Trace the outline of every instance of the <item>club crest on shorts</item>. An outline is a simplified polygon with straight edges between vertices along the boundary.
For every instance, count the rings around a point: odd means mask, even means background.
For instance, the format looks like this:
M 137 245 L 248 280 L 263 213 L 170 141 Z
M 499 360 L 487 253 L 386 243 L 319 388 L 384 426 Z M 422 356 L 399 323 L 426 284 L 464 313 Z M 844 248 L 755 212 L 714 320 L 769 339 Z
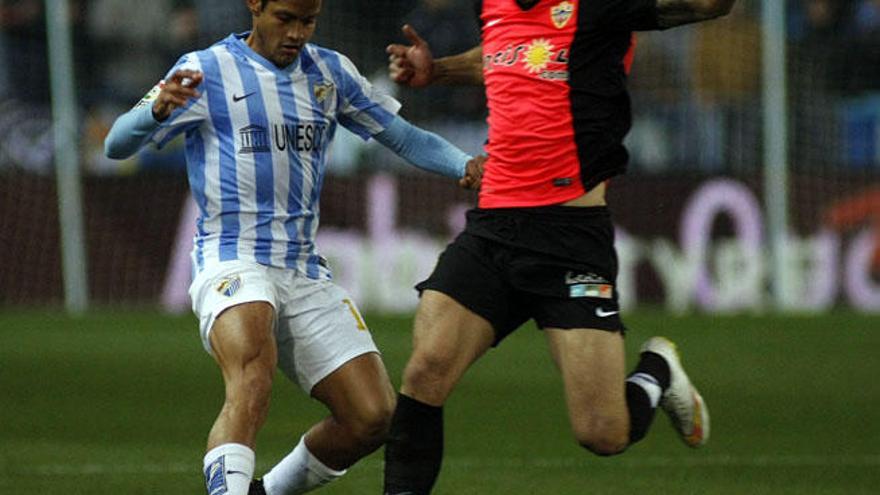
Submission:
M 241 279 L 239 275 L 233 275 L 222 280 L 216 287 L 217 292 L 223 295 L 228 297 L 232 297 L 240 288 L 242 284 Z
M 559 4 L 551 8 L 551 18 L 556 28 L 561 29 L 565 27 L 573 16 L 574 10 L 574 4 L 568 1 L 564 1 Z

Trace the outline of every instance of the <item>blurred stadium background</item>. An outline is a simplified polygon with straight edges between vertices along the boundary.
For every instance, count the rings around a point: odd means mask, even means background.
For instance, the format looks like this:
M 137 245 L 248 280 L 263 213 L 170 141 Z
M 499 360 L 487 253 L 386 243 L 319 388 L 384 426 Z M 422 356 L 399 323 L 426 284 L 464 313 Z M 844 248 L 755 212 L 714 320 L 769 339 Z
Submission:
M 623 302 L 628 311 L 632 349 L 648 334 L 662 331 L 680 339 L 714 410 L 716 440 L 703 452 L 683 452 L 665 427 L 622 459 L 602 460 L 581 455 L 568 437 L 558 382 L 537 332 L 525 331 L 474 370 L 450 407 L 449 460 L 437 493 L 632 493 L 659 486 L 666 493 L 871 493 L 880 481 L 880 385 L 880 166 L 880 2 L 871 0 L 740 0 L 731 16 L 718 22 L 641 35 L 631 81 L 635 115 L 628 143 L 633 157 L 628 175 L 613 181 L 609 197 L 618 227 Z M 103 138 L 116 116 L 138 101 L 183 53 L 250 26 L 243 0 L 0 0 L 0 493 L 198 493 L 201 442 L 221 397 L 219 377 L 199 346 L 186 295 L 192 222 L 181 143 L 119 163 L 102 157 Z M 463 213 L 475 196 L 404 165 L 379 147 L 339 134 L 323 197 L 319 248 L 330 258 L 337 279 L 367 312 L 395 383 L 405 360 L 415 296 L 410 286 L 432 268 L 437 252 L 463 227 Z M 315 42 L 345 52 L 374 83 L 384 86 L 404 103 L 402 115 L 477 154 L 486 135 L 484 99 L 480 88 L 399 89 L 386 81 L 384 46 L 398 40 L 402 23 L 413 23 L 440 56 L 468 49 L 479 40 L 470 0 L 326 0 Z M 260 444 L 263 468 L 282 455 L 320 410 L 283 386 Z M 57 74 L 62 64 L 49 62 L 48 20 L 62 3 L 72 30 L 72 77 Z M 374 455 L 329 493 L 379 493 L 382 458 Z M 63 128 L 51 100 L 53 75 L 57 85 L 73 81 L 76 129 Z M 71 203 L 60 177 L 70 177 L 69 163 L 79 164 L 81 201 Z M 53 150 L 57 130 L 71 137 L 61 156 Z M 70 215 L 82 209 L 82 229 L 71 228 Z M 62 246 L 84 254 L 65 263 Z

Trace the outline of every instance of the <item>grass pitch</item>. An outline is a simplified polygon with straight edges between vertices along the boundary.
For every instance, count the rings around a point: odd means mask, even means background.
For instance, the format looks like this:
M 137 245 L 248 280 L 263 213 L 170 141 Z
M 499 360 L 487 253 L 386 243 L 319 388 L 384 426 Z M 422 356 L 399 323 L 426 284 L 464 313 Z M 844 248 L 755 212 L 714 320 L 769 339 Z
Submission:
M 523 328 L 472 368 L 446 406 L 446 459 L 435 493 L 442 494 L 742 494 L 876 494 L 880 473 L 880 318 L 846 313 L 805 317 L 673 317 L 658 313 L 638 313 L 628 317 L 630 364 L 642 339 L 659 333 L 677 340 L 687 367 L 706 399 L 712 414 L 712 440 L 703 450 L 689 450 L 677 438 L 661 413 L 647 439 L 616 458 L 598 458 L 577 447 L 569 431 L 560 384 L 541 332 Z M 194 319 L 161 316 L 147 312 L 100 312 L 78 320 L 44 312 L 0 312 L 0 494 L 203 494 L 200 470 L 206 433 L 222 402 L 222 381 L 212 360 L 202 351 Z M 269 419 L 259 438 L 257 474 L 261 474 L 290 450 L 304 430 L 324 414 L 321 407 L 279 375 Z M 409 318 L 367 318 L 396 385 L 410 348 Z M 317 492 L 327 494 L 381 494 L 381 452 L 366 458 L 339 481 Z

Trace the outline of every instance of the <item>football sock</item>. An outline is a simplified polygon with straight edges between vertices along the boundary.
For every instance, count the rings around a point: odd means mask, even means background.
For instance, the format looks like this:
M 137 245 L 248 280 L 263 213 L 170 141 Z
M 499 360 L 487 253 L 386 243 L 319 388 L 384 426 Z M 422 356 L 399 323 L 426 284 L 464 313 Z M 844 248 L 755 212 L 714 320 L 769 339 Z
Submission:
M 652 352 L 643 352 L 635 370 L 626 380 L 626 396 L 630 417 L 630 444 L 634 444 L 645 437 L 653 419 L 662 394 L 670 384 L 670 373 L 668 365 L 662 357 Z
M 426 495 L 430 492 L 439 474 L 443 453 L 443 409 L 420 402 L 400 393 L 392 422 L 385 453 L 384 494 L 389 495 L 403 494 Z
M 307 448 L 304 434 L 295 448 L 263 477 L 263 483 L 266 495 L 292 495 L 305 493 L 330 482 L 345 474 L 346 470 L 338 471 L 330 468 L 314 456 Z
M 205 479 L 208 495 L 226 494 L 231 495 L 247 495 L 250 483 L 253 476 L 255 461 L 255 455 L 252 449 L 244 445 L 231 443 L 218 446 L 206 454 L 203 462 Z

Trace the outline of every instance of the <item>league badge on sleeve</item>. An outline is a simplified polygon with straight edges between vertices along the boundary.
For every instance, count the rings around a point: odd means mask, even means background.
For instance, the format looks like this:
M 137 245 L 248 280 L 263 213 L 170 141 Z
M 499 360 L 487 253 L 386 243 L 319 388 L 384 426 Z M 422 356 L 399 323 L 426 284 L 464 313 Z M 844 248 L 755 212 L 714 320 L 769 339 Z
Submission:
M 162 80 L 154 86 L 135 106 L 134 108 L 138 109 L 153 103 L 158 97 L 161 91 L 165 87 L 165 82 L 166 81 Z

